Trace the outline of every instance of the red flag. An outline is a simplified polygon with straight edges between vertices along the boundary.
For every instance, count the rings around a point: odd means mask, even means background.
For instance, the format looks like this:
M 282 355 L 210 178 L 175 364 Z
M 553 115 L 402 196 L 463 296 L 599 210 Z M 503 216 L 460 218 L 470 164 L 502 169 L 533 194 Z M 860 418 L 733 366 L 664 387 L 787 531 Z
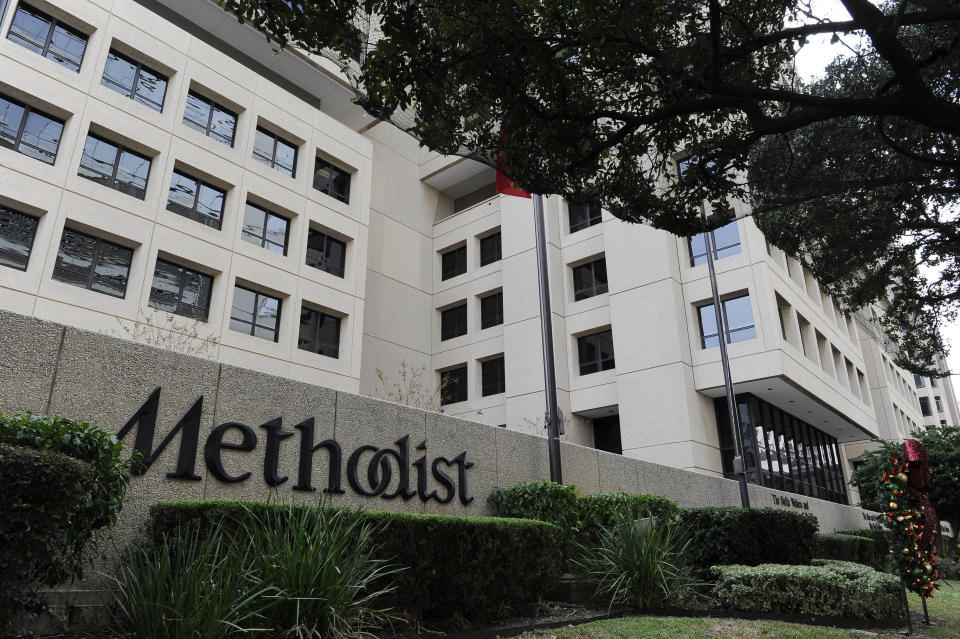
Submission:
M 526 198 L 531 198 L 531 195 L 523 190 L 510 179 L 504 172 L 506 169 L 504 162 L 504 157 L 501 153 L 497 158 L 496 183 L 496 191 L 501 194 Z M 501 140 L 505 143 L 507 139 L 506 133 L 501 130 Z

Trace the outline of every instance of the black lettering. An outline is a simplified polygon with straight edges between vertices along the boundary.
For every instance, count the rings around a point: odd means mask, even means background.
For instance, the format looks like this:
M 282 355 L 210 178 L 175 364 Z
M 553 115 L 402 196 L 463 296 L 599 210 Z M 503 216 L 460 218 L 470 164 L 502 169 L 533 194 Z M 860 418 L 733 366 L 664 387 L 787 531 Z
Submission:
M 289 480 L 287 476 L 280 477 L 278 471 L 280 441 L 285 438 L 293 435 L 294 433 L 282 430 L 282 418 L 277 418 L 266 423 L 260 426 L 267 431 L 267 435 L 263 471 L 264 479 L 268 486 L 275 487 Z
M 427 502 L 429 499 L 438 497 L 436 491 L 427 492 L 427 481 L 426 456 L 425 454 L 412 464 L 417 470 L 417 493 L 422 502 Z M 426 439 L 415 448 L 424 451 L 427 449 Z
M 440 503 L 447 503 L 451 501 L 456 493 L 456 487 L 452 478 L 443 471 L 439 466 L 441 462 L 449 466 L 452 463 L 447 459 L 443 457 L 436 457 L 432 463 L 431 468 L 434 479 L 446 488 L 446 494 L 444 498 L 438 498 L 436 491 L 430 495 Z
M 397 462 L 399 471 L 398 487 L 394 492 L 382 494 L 383 499 L 393 499 L 399 496 L 408 501 L 418 493 L 409 489 L 410 458 L 409 447 L 409 435 L 406 435 L 394 443 L 398 446 L 398 451 L 390 449 L 382 449 L 375 454 L 368 468 L 368 479 L 371 486 L 379 484 L 377 474 L 378 466 L 386 469 L 386 479 L 384 487 L 389 485 L 390 472 L 389 463 L 385 458 L 389 456 L 394 458 Z
M 223 467 L 221 455 L 222 449 L 245 451 L 250 451 L 254 449 L 257 443 L 256 433 L 249 426 L 236 422 L 227 422 L 216 427 L 209 436 L 205 444 L 205 461 L 208 471 L 221 481 L 228 483 L 234 483 L 246 480 L 252 473 L 247 472 L 237 476 L 229 475 Z M 243 436 L 241 443 L 237 444 L 223 441 L 224 436 L 232 427 L 240 430 Z
M 157 388 L 119 431 L 117 436 L 121 441 L 134 426 L 138 425 L 134 443 L 134 451 L 139 454 L 130 471 L 135 475 L 143 475 L 156 460 L 175 436 L 183 429 L 176 471 L 167 474 L 169 478 L 200 481 L 200 477 L 195 474 L 196 456 L 202 410 L 203 396 L 200 396 L 159 445 L 152 451 L 161 387 Z
M 468 495 L 467 470 L 474 466 L 474 462 L 467 461 L 466 456 L 467 454 L 465 450 L 452 461 L 458 466 L 458 483 L 459 499 L 462 505 L 467 505 L 473 501 L 475 497 Z
M 316 491 L 312 484 L 312 467 L 313 455 L 319 448 L 325 448 L 328 452 L 328 481 L 323 493 L 340 494 L 345 492 L 341 487 L 342 448 L 334 439 L 328 439 L 314 445 L 315 419 L 311 417 L 293 427 L 301 431 L 301 440 L 298 473 L 298 482 L 292 489 L 302 491 Z
M 368 491 L 362 486 L 357 473 L 357 466 L 361 455 L 366 451 L 378 451 L 378 447 L 371 445 L 362 445 L 355 450 L 348 459 L 347 466 L 347 478 L 352 488 L 357 492 L 366 496 L 376 496 L 386 488 L 387 484 L 382 481 L 375 484 L 371 478 L 372 474 L 368 468 L 368 480 L 370 480 L 372 491 Z M 384 474 L 388 483 L 390 478 L 389 471 L 389 462 L 382 458 L 380 459 L 386 464 L 387 468 Z

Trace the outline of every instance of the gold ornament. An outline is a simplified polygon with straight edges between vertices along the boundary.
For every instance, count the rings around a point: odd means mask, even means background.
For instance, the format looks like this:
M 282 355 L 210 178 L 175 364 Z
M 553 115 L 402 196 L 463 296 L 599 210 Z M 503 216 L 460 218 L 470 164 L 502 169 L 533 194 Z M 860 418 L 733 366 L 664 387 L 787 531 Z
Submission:
M 908 478 L 906 474 L 902 472 L 896 475 L 895 478 L 897 482 L 902 484 L 907 482 Z
M 897 510 L 898 506 L 897 502 L 893 501 L 892 500 L 889 504 L 890 511 L 891 510 Z
M 924 570 L 927 574 L 931 574 L 933 570 L 933 566 L 932 565 L 928 563 L 924 563 Z

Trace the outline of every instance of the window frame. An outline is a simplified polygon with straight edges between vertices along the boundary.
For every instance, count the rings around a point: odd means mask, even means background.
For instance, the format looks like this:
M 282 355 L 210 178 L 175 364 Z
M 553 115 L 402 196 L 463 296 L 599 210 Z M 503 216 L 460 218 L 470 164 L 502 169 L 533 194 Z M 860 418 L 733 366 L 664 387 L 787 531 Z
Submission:
M 572 234 L 585 229 L 602 223 L 602 206 L 590 204 L 588 205 L 576 204 L 568 202 L 568 221 L 569 233 Z M 573 218 L 575 209 L 583 209 L 584 220 L 579 220 L 575 225 Z
M 588 375 L 605 371 L 615 369 L 615 353 L 613 347 L 612 328 L 609 328 L 583 335 L 577 337 L 577 347 L 578 371 L 580 376 Z M 591 339 L 596 339 L 595 345 L 597 356 L 595 360 L 584 362 L 581 356 L 582 344 Z M 610 335 L 611 352 L 609 357 L 605 359 L 603 356 L 600 341 L 601 337 L 606 334 Z M 593 365 L 597 365 L 596 370 L 583 370 Z
M 609 287 L 608 281 L 599 284 L 597 277 L 598 270 L 598 266 L 602 261 L 602 267 L 605 278 L 607 277 L 607 273 L 605 255 L 599 258 L 571 267 L 573 282 L 574 301 L 579 301 L 591 298 L 603 294 L 608 293 Z M 577 276 L 578 272 L 583 272 L 589 270 L 591 284 L 584 288 L 577 289 Z
M 309 352 L 319 355 L 335 359 L 339 359 L 339 349 L 341 334 L 342 322 L 342 318 L 311 307 L 302 303 L 298 330 L 297 349 Z M 336 331 L 336 344 L 331 344 L 320 341 L 320 328 L 322 321 L 316 324 L 316 330 L 313 335 L 309 336 L 304 344 L 303 332 L 303 317 L 304 313 L 312 313 L 321 316 L 324 322 L 327 319 L 335 321 Z M 331 349 L 333 353 L 327 352 L 323 352 L 324 347 Z M 310 348 L 304 348 L 304 345 L 312 345 Z
M 745 298 L 749 300 L 750 296 L 749 292 L 742 295 L 737 295 L 732 297 L 728 297 L 720 299 L 723 326 L 717 328 L 718 332 L 706 335 L 704 331 L 702 309 L 713 306 L 713 301 L 696 306 L 700 337 L 700 341 L 701 349 L 705 350 L 719 346 L 719 330 L 724 329 L 727 344 L 735 343 L 731 338 L 731 334 L 753 329 L 754 333 L 753 337 L 735 341 L 746 341 L 757 338 L 756 329 L 756 321 L 753 315 L 752 303 L 750 303 L 750 308 L 752 324 L 731 330 L 729 324 L 726 306 L 728 302 Z M 718 338 L 718 344 L 709 346 L 706 345 L 706 341 L 712 338 Z
M 500 230 L 480 238 L 479 241 L 480 267 L 483 267 L 502 260 L 502 234 Z M 495 256 L 485 256 L 485 247 L 495 240 L 496 247 L 494 252 Z
M 221 230 L 223 220 L 226 197 L 226 190 L 222 189 L 189 174 L 182 170 L 174 168 L 172 174 L 191 180 L 197 184 L 192 208 L 188 209 L 176 203 L 172 203 L 169 194 L 173 182 L 171 178 L 171 186 L 168 191 L 166 210 L 214 229 Z M 215 220 L 201 213 L 198 208 L 201 188 L 205 187 L 218 192 L 222 195 L 222 204 L 219 217 Z M 170 205 L 179 207 L 183 210 L 173 209 Z
M 263 127 L 258 125 L 255 130 L 254 141 L 252 153 L 253 158 L 275 170 L 294 179 L 296 178 L 298 159 L 299 161 L 299 145 L 295 144 Z M 294 153 L 293 162 L 291 173 L 287 174 L 283 168 L 278 168 L 277 159 L 277 154 L 278 146 L 280 142 L 293 149 Z M 269 160 L 257 153 L 256 144 L 256 137 L 257 133 L 261 133 L 273 139 L 272 156 Z
M 111 46 L 108 52 L 108 56 L 101 79 L 100 85 L 109 89 L 157 112 L 162 114 L 170 79 L 169 76 L 126 54 Z M 136 67 L 133 79 L 132 86 L 127 94 L 125 87 L 107 78 L 106 73 L 111 54 L 120 60 Z M 141 74 L 145 71 L 164 81 L 163 95 L 158 106 L 153 100 L 140 96 L 138 91 Z M 138 95 L 141 99 L 137 99 Z
M 504 321 L 503 314 L 503 291 L 498 291 L 480 298 L 481 330 L 497 326 L 502 325 Z M 488 319 L 486 312 L 488 303 L 498 297 L 499 301 L 496 305 L 498 312 Z
M 120 192 L 145 202 L 146 191 L 149 185 L 149 178 L 152 167 L 152 159 L 140 153 L 136 152 L 121 144 L 110 140 L 100 135 L 88 132 L 87 137 L 84 141 L 84 148 L 90 138 L 117 148 L 113 162 L 111 175 L 106 175 L 83 164 L 84 154 L 81 150 L 81 158 L 79 168 L 98 174 L 110 180 L 110 184 L 104 184 L 91 177 L 78 172 L 79 176 L 116 191 Z M 118 184 L 134 186 L 126 182 L 118 182 L 117 175 L 121 162 L 121 156 L 125 153 L 148 162 L 148 167 L 142 196 L 132 194 L 117 188 Z
M 4 147 L 31 158 L 54 166 L 59 152 L 59 148 L 65 126 L 65 121 L 31 105 L 4 94 L 0 94 L 0 99 L 5 100 L 23 109 L 23 112 L 17 132 L 12 143 L 7 142 L 0 138 L 0 146 Z M 32 149 L 43 152 L 37 147 L 24 141 L 23 136 L 31 112 L 60 125 L 60 136 L 57 140 L 56 150 L 53 154 L 53 158 L 48 162 L 40 157 L 22 151 L 20 147 L 24 145 Z
M 468 324 L 467 303 L 465 300 L 463 303 L 441 310 L 441 341 L 445 341 L 468 334 Z M 449 327 L 448 325 L 447 318 L 451 318 Z
M 13 25 L 17 14 L 23 9 L 26 13 L 30 13 L 39 18 L 47 21 L 49 25 L 45 39 L 40 51 L 34 53 L 76 73 L 80 71 L 89 41 L 89 35 L 70 25 L 25 2 L 19 2 L 14 12 L 7 35 L 7 39 L 29 50 L 32 50 L 20 41 L 26 39 L 13 32 Z M 50 56 L 50 46 L 57 28 L 83 40 L 84 46 L 79 59 L 76 64 L 76 68 L 64 64 L 55 57 Z
M 326 232 L 311 226 L 308 230 L 307 245 L 305 264 L 311 267 L 341 278 L 345 278 L 345 271 L 347 244 L 348 243 L 335 237 Z M 319 235 L 323 237 L 323 249 L 320 251 L 324 257 L 315 263 L 311 263 L 310 258 L 311 254 L 311 250 L 316 251 L 318 250 L 310 247 L 310 243 L 311 237 L 315 237 Z M 329 247 L 331 243 L 336 243 L 341 245 L 341 252 L 342 262 L 339 264 L 331 264 L 331 260 L 329 257 Z
M 222 143 L 232 149 L 235 144 L 239 114 L 211 99 L 204 97 L 200 92 L 190 89 L 187 98 L 193 97 L 202 101 L 209 106 L 209 114 L 205 125 L 187 117 L 187 111 L 185 107 L 183 117 L 181 121 L 189 128 L 202 134 L 206 137 L 210 138 Z M 214 134 L 211 127 L 214 113 L 217 109 L 232 116 L 234 125 L 229 144 L 218 134 Z M 187 122 L 196 125 L 195 127 L 191 126 Z
M 734 215 L 727 224 L 722 227 L 709 231 L 711 239 L 710 244 L 712 248 L 714 262 L 741 253 L 742 253 L 742 240 L 738 223 L 738 219 Z M 706 232 L 702 232 L 686 238 L 689 257 L 690 268 L 706 264 L 707 253 Z M 717 245 L 716 238 L 716 232 L 725 229 L 731 225 L 733 225 L 737 233 L 737 242 L 734 244 L 728 244 L 722 247 Z M 704 250 L 702 253 L 694 253 L 693 243 L 695 239 L 703 236 Z M 719 253 L 733 248 L 734 247 L 739 247 L 738 251 L 729 255 L 720 256 Z M 703 261 L 697 262 L 701 257 Z
M 39 226 L 40 218 L 23 212 L 8 206 L 0 204 L 0 216 L 9 215 L 14 218 L 24 218 L 32 221 L 33 228 L 30 234 L 30 243 L 26 247 L 26 255 L 23 260 L 23 265 L 22 267 L 4 263 L 0 261 L 0 266 L 25 272 L 28 270 L 30 258 L 32 254 L 32 250 L 36 240 L 36 234 Z M 0 248 L 0 260 L 6 259 L 12 262 L 17 260 L 3 256 L 8 255 L 3 248 Z
M 484 397 L 505 393 L 506 388 L 505 379 L 505 359 L 503 355 L 485 360 L 481 362 L 481 396 Z M 488 381 L 488 366 L 500 364 L 494 371 L 495 379 Z
M 208 321 L 213 287 L 213 276 L 207 274 L 169 260 L 158 257 L 154 266 L 154 273 L 148 296 L 148 306 L 162 312 L 166 312 L 205 323 Z M 180 273 L 179 282 L 179 287 L 176 299 L 176 309 L 172 312 L 153 305 L 155 288 L 153 282 L 156 278 L 157 267 L 161 262 L 179 269 Z M 188 273 L 198 276 L 202 279 L 208 280 L 208 294 L 205 307 L 201 316 L 182 312 L 184 283 Z M 194 307 L 189 304 L 185 306 Z
M 234 283 L 234 296 L 231 302 L 230 324 L 235 321 L 250 326 L 250 332 L 240 331 L 230 326 L 230 330 L 259 339 L 267 339 L 254 334 L 257 327 L 268 330 L 272 330 L 274 333 L 273 343 L 279 343 L 279 338 L 281 325 L 283 302 L 281 298 L 273 296 L 239 284 Z M 267 326 L 257 324 L 256 319 L 257 315 L 256 310 L 260 297 L 264 297 L 278 301 L 277 302 L 276 326 L 272 328 Z M 251 313 L 253 320 L 250 322 L 233 316 L 234 302 L 236 295 L 236 289 L 240 289 L 254 294 L 254 304 Z
M 267 224 L 271 216 L 285 221 L 285 234 L 282 255 L 287 257 L 289 246 L 291 219 L 283 216 L 257 204 L 247 201 L 244 210 L 244 222 L 245 222 L 247 211 L 247 207 L 252 207 L 264 213 L 265 215 L 262 227 L 264 235 L 259 237 L 260 243 L 254 242 L 247 238 L 250 236 L 257 237 L 245 229 L 242 221 L 241 223 L 241 239 L 245 241 L 275 253 L 265 245 L 269 242 L 272 246 L 277 243 L 267 240 Z
M 919 397 L 918 399 L 921 411 L 921 415 L 924 417 L 932 417 L 933 415 L 932 407 L 928 397 L 924 396 L 925 397 Z
M 443 406 L 464 402 L 469 400 L 469 391 L 468 368 L 466 364 L 440 371 L 440 405 Z M 446 381 L 454 374 L 462 379 L 454 380 L 453 385 Z M 457 387 L 457 394 L 451 395 L 450 391 L 446 390 L 451 386 Z M 459 385 L 462 380 L 462 397 L 461 397 Z
M 315 156 L 315 162 L 312 185 L 314 189 L 348 205 L 349 203 L 352 178 L 352 172 L 341 168 L 319 155 Z M 334 192 L 333 186 L 335 179 L 328 180 L 328 189 L 323 189 L 318 186 L 317 173 L 322 168 L 330 169 L 334 173 L 346 177 L 346 190 L 342 193 Z
M 65 284 L 74 286 L 124 300 L 129 283 L 134 249 L 104 239 L 76 229 L 66 225 L 62 232 L 52 274 L 52 278 Z M 59 266 L 64 239 L 67 233 L 72 233 L 95 241 L 91 254 L 90 265 L 85 284 L 74 282 L 58 276 L 58 271 L 63 268 Z M 126 266 L 126 273 L 124 277 L 122 294 L 118 295 L 93 288 L 94 279 L 104 245 L 123 250 L 127 253 L 128 259 Z
M 441 254 L 441 281 L 446 281 L 467 273 L 467 248 L 465 244 L 454 248 L 449 249 Z M 456 260 L 451 270 L 455 270 L 458 272 L 452 272 L 448 274 L 447 264 L 448 256 L 451 261 Z M 462 250 L 462 260 L 458 258 Z M 458 270 L 461 265 L 462 262 L 462 270 Z

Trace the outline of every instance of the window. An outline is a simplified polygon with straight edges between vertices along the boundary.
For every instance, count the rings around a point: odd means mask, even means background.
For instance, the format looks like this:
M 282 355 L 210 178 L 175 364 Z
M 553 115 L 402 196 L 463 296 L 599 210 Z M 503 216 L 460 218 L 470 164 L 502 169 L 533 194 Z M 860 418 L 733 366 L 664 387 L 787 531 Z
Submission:
M 455 307 L 441 311 L 441 341 L 450 339 L 467 334 L 467 304 L 465 303 Z
M 342 278 L 345 276 L 345 243 L 317 230 L 311 228 L 308 233 L 306 264 L 312 267 L 325 271 Z
M 349 203 L 350 187 L 350 183 L 351 177 L 350 173 L 333 165 L 320 157 L 316 157 L 313 186 L 316 189 L 332 197 L 345 203 Z
M 291 177 L 295 177 L 297 146 L 262 128 L 257 126 L 253 154 L 254 158 L 268 165 L 272 168 Z
M 715 260 L 741 253 L 741 248 L 739 234 L 736 220 L 734 219 L 726 225 L 711 232 Z M 691 267 L 707 263 L 706 233 L 701 233 L 687 239 L 690 253 L 690 261 Z
M 277 298 L 236 285 L 235 289 L 231 312 L 230 329 L 239 332 L 276 342 L 278 338 L 281 307 L 281 301 Z
M 446 280 L 462 274 L 466 273 L 467 253 L 466 246 L 462 246 L 442 254 L 442 269 L 441 279 Z
M 24 3 L 20 3 L 15 13 L 8 34 L 8 39 L 75 72 L 79 71 L 87 40 L 87 36 L 44 13 Z
M 248 202 L 246 206 L 242 234 L 242 239 L 282 255 L 286 255 L 288 238 L 289 223 L 287 219 Z
M 481 267 L 494 262 L 500 261 L 502 257 L 501 242 L 501 232 L 496 233 L 480 239 L 480 265 Z
M 143 200 L 145 195 L 151 160 L 144 156 L 94 135 L 89 134 L 86 141 L 80 164 L 79 175 L 113 189 Z
M 53 273 L 53 278 L 70 284 L 113 296 L 123 298 L 125 294 L 133 250 L 69 228 L 65 228 L 62 237 Z
M 602 214 L 600 206 L 585 205 L 569 203 L 568 207 L 570 234 L 589 227 L 601 223 Z
M 162 111 L 167 85 L 167 77 L 124 55 L 111 48 L 100 84 L 154 110 Z
M 580 337 L 577 339 L 580 376 L 615 368 L 615 364 L 612 334 L 610 329 L 593 334 Z
M 467 372 L 467 368 L 465 365 L 458 368 L 440 372 L 440 401 L 441 405 L 446 405 L 466 401 L 468 397 Z
M 460 197 L 454 199 L 453 208 L 453 213 L 458 213 L 490 199 L 498 196 L 495 183 L 490 183 Z
M 297 348 L 333 358 L 339 358 L 340 318 L 303 306 L 301 310 L 298 343 Z
M 4 146 L 49 164 L 54 164 L 64 126 L 63 122 L 29 106 L 7 97 L 0 95 L 0 146 Z
M 167 209 L 175 213 L 219 230 L 221 226 L 225 195 L 223 191 L 174 169 L 168 194 Z
M 24 214 L 4 206 L 0 205 L 0 265 L 7 267 L 26 271 L 38 223 L 38 219 L 32 216 Z
M 229 147 L 233 147 L 237 120 L 237 114 L 194 92 L 189 91 L 183 120 L 184 124 L 215 140 Z
M 933 415 L 928 397 L 920 397 L 919 401 L 921 412 L 924 417 L 930 417 Z
M 944 412 L 942 401 L 940 396 L 935 396 L 934 399 L 937 412 L 940 413 Z
M 148 303 L 153 308 L 201 321 L 207 321 L 208 316 L 213 277 L 158 258 L 156 265 Z
M 495 359 L 485 361 L 481 363 L 482 386 L 482 395 L 484 397 L 505 392 L 505 371 L 504 358 L 500 357 Z
M 930 379 L 932 389 L 933 388 L 937 388 L 937 379 L 936 377 L 931 377 Z
M 596 260 L 573 268 L 574 296 L 575 301 L 585 299 L 608 292 L 607 271 L 604 257 Z
M 756 337 L 756 333 L 753 321 L 749 294 L 737 297 L 722 301 L 723 324 L 726 328 L 726 342 L 731 343 L 752 339 Z M 698 308 L 700 320 L 701 338 L 702 348 L 709 348 L 719 346 L 719 332 L 716 322 L 716 316 L 713 304 L 708 304 Z
M 503 295 L 501 291 L 480 299 L 481 315 L 481 329 L 484 329 L 503 324 Z
M 917 374 L 913 375 L 916 388 L 923 388 L 924 386 L 924 381 L 923 377 Z

